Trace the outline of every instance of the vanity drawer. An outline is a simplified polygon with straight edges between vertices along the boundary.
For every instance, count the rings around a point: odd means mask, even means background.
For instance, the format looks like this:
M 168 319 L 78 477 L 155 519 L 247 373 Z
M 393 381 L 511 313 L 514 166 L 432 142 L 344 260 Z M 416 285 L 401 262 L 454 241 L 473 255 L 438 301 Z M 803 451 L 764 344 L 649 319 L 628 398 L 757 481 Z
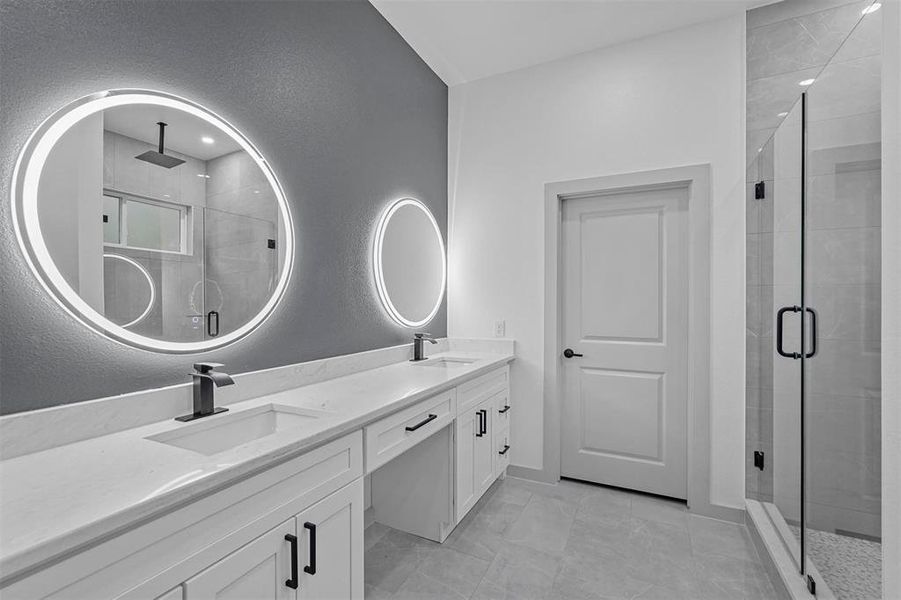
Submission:
M 462 384 L 457 388 L 459 408 L 460 412 L 463 412 L 495 394 L 508 389 L 508 368 L 505 366 L 488 373 L 468 382 Z
M 451 390 L 419 402 L 399 412 L 384 418 L 366 427 L 364 444 L 366 472 L 371 472 L 452 422 L 456 415 L 456 390 Z

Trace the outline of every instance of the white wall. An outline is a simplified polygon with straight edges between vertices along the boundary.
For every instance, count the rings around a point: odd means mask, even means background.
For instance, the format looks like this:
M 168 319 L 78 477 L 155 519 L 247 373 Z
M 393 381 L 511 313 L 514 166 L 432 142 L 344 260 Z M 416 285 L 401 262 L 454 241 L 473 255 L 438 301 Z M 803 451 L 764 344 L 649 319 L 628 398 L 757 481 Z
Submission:
M 491 337 L 494 319 L 506 319 L 506 335 L 517 340 L 518 359 L 512 367 L 512 389 L 517 405 L 512 418 L 513 464 L 533 469 L 543 469 L 543 408 L 542 403 L 544 184 L 556 181 L 703 163 L 712 165 L 711 320 L 711 502 L 741 508 L 744 496 L 745 271 L 744 146 L 744 19 L 739 17 L 696 26 L 449 88 L 449 271 L 448 330 L 449 336 Z
M 101 114 L 94 114 L 83 119 L 67 131 L 55 145 L 49 154 L 40 179 L 38 211 L 41 228 L 50 253 L 67 283 L 93 308 L 102 314 L 104 309 L 102 203 L 102 185 L 103 119 Z
M 882 428 L 882 527 L 883 549 L 883 598 L 901 598 L 901 570 L 891 567 L 901 565 L 901 438 L 901 373 L 897 367 L 901 362 L 901 316 L 898 312 L 901 301 L 901 183 L 901 1 L 884 2 L 882 118 L 883 145 L 882 184 L 883 197 L 882 220 Z

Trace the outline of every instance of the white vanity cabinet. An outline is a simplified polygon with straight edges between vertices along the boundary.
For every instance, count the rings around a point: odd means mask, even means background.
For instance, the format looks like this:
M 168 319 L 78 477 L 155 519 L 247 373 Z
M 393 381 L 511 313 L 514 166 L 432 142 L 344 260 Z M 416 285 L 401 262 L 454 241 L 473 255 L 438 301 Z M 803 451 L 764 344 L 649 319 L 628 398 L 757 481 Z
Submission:
M 492 429 L 495 418 L 494 399 L 490 398 L 471 408 L 465 413 L 458 415 L 456 430 L 456 509 L 458 522 L 463 518 L 499 475 L 495 471 L 495 442 Z
M 285 536 L 295 536 L 295 519 L 292 518 L 219 561 L 184 583 L 184 599 L 189 600 L 236 600 L 250 598 L 261 600 L 292 600 L 296 598 L 296 591 L 286 585 L 291 573 L 291 552 Z
M 251 598 L 258 600 L 300 600 L 363 599 L 363 482 L 359 479 L 239 549 L 185 582 L 184 587 L 184 600 L 240 600 Z

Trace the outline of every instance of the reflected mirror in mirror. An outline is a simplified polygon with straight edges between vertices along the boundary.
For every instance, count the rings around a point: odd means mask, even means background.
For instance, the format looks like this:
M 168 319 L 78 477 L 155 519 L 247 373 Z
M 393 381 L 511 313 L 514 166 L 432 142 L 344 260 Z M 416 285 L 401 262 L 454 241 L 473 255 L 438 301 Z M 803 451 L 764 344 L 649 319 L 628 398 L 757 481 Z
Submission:
M 393 320 L 406 327 L 415 328 L 424 325 L 432 320 L 439 310 L 445 289 L 446 275 L 445 250 L 441 233 L 435 218 L 425 205 L 416 199 L 404 198 L 395 202 L 385 210 L 378 224 L 374 253 L 374 263 L 376 286 L 383 305 Z
M 14 204 L 16 232 L 35 272 L 63 306 L 84 323 L 120 341 L 153 350 L 191 352 L 220 347 L 247 334 L 268 316 L 285 290 L 293 254 L 293 228 L 284 196 L 273 173 L 253 145 L 229 124 L 195 103 L 168 94 L 138 90 L 113 90 L 77 100 L 51 116 L 29 140 L 17 166 Z

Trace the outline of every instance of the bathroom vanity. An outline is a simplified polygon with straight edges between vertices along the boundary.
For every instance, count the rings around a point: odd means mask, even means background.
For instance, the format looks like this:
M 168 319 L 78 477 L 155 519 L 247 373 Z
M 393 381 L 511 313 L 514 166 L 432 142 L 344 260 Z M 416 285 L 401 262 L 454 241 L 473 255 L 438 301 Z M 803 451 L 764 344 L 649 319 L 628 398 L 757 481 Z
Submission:
M 0 594 L 4 598 L 161 598 L 168 600 L 241 596 L 251 589 L 257 598 L 363 598 L 363 514 L 386 525 L 442 542 L 494 481 L 503 476 L 509 461 L 509 365 L 513 353 L 442 352 L 420 363 L 405 361 L 229 404 L 228 411 L 186 424 L 170 419 L 0 461 L 4 490 L 0 504 Z

